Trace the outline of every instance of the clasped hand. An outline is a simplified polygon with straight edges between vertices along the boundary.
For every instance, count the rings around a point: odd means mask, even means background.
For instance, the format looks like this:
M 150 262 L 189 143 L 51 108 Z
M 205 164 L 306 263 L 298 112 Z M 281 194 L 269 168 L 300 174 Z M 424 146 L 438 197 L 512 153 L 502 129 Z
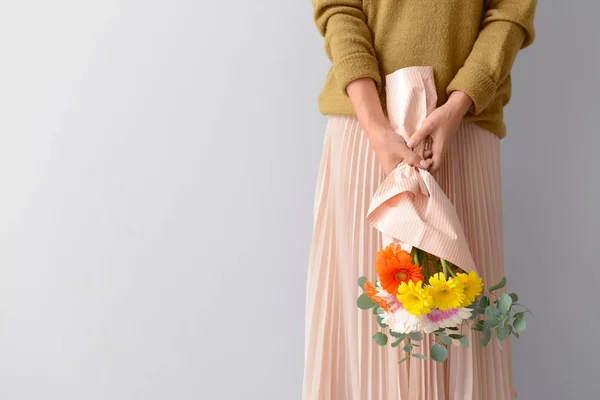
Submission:
M 413 166 L 434 172 L 439 170 L 462 120 L 472 103 L 470 97 L 462 92 L 453 92 L 447 102 L 432 112 L 417 131 L 412 134 L 409 140 L 405 142 L 401 135 L 395 132 L 389 127 L 380 128 L 380 133 L 371 136 L 379 138 L 371 143 L 386 176 L 403 161 Z M 431 149 L 425 151 L 422 158 L 412 150 L 428 137 L 432 137 Z

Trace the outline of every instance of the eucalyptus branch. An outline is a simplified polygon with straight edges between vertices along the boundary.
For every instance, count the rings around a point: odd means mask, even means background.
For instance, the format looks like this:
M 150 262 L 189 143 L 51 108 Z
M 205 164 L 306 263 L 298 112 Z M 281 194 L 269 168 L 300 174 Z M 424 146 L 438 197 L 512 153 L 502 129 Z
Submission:
M 519 303 L 514 303 L 511 305 L 516 306 L 517 306 L 521 307 L 531 314 L 533 315 L 532 311 L 523 305 Z

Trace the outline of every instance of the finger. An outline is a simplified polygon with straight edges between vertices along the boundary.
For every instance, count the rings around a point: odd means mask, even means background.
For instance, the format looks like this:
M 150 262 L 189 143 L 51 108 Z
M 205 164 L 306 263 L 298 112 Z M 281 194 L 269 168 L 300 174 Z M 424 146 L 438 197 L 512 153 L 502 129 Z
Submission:
M 426 120 L 420 128 L 415 132 L 411 136 L 407 142 L 408 147 L 414 148 L 433 132 L 433 124 Z
M 429 150 L 425 150 L 423 156 L 426 160 L 431 158 L 433 154 L 433 152 L 432 151 L 428 149 Z
M 425 169 L 429 168 L 431 164 L 429 160 L 425 160 L 417 154 L 413 152 L 410 148 L 407 147 L 403 150 L 401 155 L 405 162 L 412 166 L 420 168 Z
M 435 140 L 432 147 L 432 152 L 433 152 L 431 160 L 432 160 L 432 164 L 429 170 L 431 173 L 435 172 L 439 170 L 443 161 L 445 154 L 445 149 L 442 142 L 441 144 L 440 142 L 436 143 Z

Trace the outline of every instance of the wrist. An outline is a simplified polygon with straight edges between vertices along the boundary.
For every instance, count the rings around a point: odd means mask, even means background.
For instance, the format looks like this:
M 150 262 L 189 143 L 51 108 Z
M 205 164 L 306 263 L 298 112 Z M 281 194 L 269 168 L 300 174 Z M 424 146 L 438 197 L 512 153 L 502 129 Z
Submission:
M 375 147 L 387 141 L 389 134 L 392 130 L 391 125 L 388 119 L 381 112 L 381 115 L 362 115 L 362 118 L 359 118 L 360 123 L 362 128 L 367 136 L 372 145 Z
M 386 148 L 390 138 L 390 135 L 392 132 L 390 128 L 383 125 L 376 125 L 378 126 L 373 126 L 368 130 L 365 129 L 365 134 L 366 132 L 371 147 L 376 151 L 382 150 Z
M 453 91 L 450 95 L 448 99 L 447 104 L 454 112 L 458 114 L 461 118 L 465 116 L 470 109 L 473 104 L 473 100 L 471 98 L 467 93 L 460 91 Z

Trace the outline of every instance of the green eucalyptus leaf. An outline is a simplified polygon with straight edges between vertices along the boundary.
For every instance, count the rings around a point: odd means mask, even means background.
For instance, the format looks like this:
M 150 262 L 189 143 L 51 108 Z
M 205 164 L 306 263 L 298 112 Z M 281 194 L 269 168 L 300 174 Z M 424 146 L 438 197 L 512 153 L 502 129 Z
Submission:
M 447 335 L 442 335 L 440 338 L 441 342 L 444 344 L 448 345 L 452 344 L 452 339 Z
M 408 353 L 412 352 L 413 348 L 413 345 L 411 343 L 407 343 L 409 344 L 406 344 L 403 348 L 404 351 Z
M 491 331 L 488 329 L 484 329 L 481 340 L 481 345 L 482 347 L 486 347 L 489 343 L 491 339 Z
M 436 361 L 439 362 L 443 362 L 447 359 L 448 353 L 448 351 L 445 346 L 435 343 L 432 347 L 430 353 L 431 358 Z
M 400 340 L 404 340 L 407 336 L 407 334 L 405 333 L 401 333 L 390 330 L 390 335 Z
M 376 306 L 377 304 L 371 300 L 367 294 L 363 293 L 364 294 L 361 294 L 357 300 L 357 305 L 360 309 L 365 310 L 371 309 L 372 308 Z
M 491 305 L 489 305 L 485 310 L 485 315 L 489 321 L 490 320 L 498 319 L 501 317 L 502 313 L 495 306 Z
M 500 326 L 495 330 L 496 338 L 499 340 L 503 340 L 507 338 L 510 334 L 511 332 L 511 328 L 509 324 L 505 324 Z
M 373 337 L 373 338 L 377 344 L 381 346 L 385 346 L 386 345 L 388 341 L 388 336 L 381 332 L 377 332 Z
M 444 329 L 455 331 L 457 331 L 460 329 L 456 327 L 448 327 Z
M 509 295 L 511 298 L 513 303 L 517 303 L 519 298 L 517 294 L 515 293 L 510 293 Z
M 482 309 L 484 309 L 488 307 L 490 303 L 489 300 L 490 299 L 486 296 L 482 296 L 480 300 L 479 301 L 478 307 Z
M 520 334 L 514 330 L 513 330 L 512 334 L 518 339 L 520 338 Z
M 507 313 L 510 309 L 511 306 L 513 302 L 512 298 L 508 295 L 508 294 L 504 293 L 500 296 L 498 304 L 498 310 L 503 314 Z
M 377 306 L 373 308 L 373 314 L 377 316 L 378 314 L 378 312 L 377 311 L 381 308 Z
M 456 334 L 450 334 L 449 336 L 453 339 L 459 340 L 460 339 L 464 337 L 464 335 Z
M 359 277 L 357 281 L 358 284 L 360 288 L 364 290 L 365 288 L 365 286 L 364 286 L 368 279 L 365 277 Z
M 398 364 L 402 363 L 409 359 L 410 357 L 410 353 L 409 355 L 405 357 L 399 361 L 398 360 Z
M 399 339 L 397 340 L 391 344 L 392 349 L 393 348 L 397 347 L 402 343 L 403 339 Z
M 421 341 L 423 338 L 423 336 L 421 332 L 412 332 L 408 334 L 408 337 L 412 340 L 417 341 Z
M 424 360 L 428 360 L 429 358 L 426 356 L 422 354 L 417 353 L 413 353 L 412 356 L 413 357 Z
M 485 322 L 484 320 L 478 320 L 474 328 L 474 330 L 479 331 L 483 331 Z
M 500 321 L 495 319 L 491 320 L 487 320 L 484 322 L 483 329 L 491 329 L 499 325 L 500 323 Z
M 464 347 L 468 347 L 469 345 L 469 340 L 465 337 L 463 337 L 459 339 L 460 344 Z
M 381 328 L 387 328 L 387 326 L 383 321 L 383 317 L 382 319 L 379 315 L 378 317 L 377 315 L 376 320 L 378 324 Z
M 524 314 L 520 314 L 515 317 L 515 319 L 513 324 L 514 326 L 514 330 L 516 333 L 520 333 L 524 331 L 526 328 L 526 321 L 525 316 Z
M 491 292 L 495 290 L 500 289 L 505 287 L 507 282 L 506 277 L 503 277 L 499 283 L 489 288 L 488 291 Z

